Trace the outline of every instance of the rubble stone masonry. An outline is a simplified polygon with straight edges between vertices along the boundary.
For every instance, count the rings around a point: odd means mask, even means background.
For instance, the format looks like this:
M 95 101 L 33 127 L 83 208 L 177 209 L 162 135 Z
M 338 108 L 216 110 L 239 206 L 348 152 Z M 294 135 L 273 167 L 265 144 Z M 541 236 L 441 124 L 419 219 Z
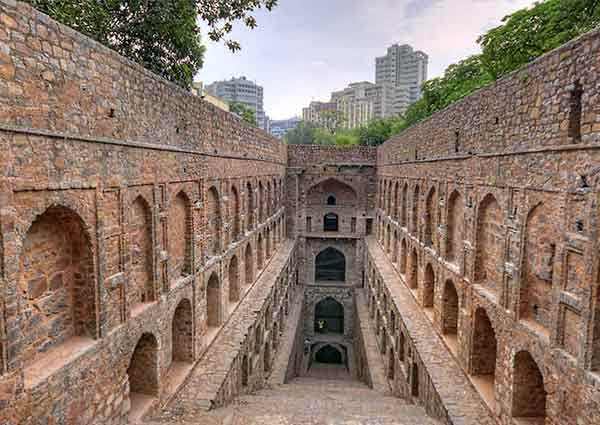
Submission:
M 459 364 L 486 401 L 490 410 L 499 422 L 507 425 L 520 418 L 548 424 L 599 424 L 600 420 L 600 294 L 599 272 L 600 108 L 599 100 L 600 33 L 596 30 L 544 56 L 529 65 L 459 101 L 384 144 L 378 151 L 378 200 L 377 207 L 378 239 L 389 260 Z
M 599 425 L 600 421 L 600 108 L 600 31 L 591 32 L 445 109 L 377 148 L 287 146 L 16 0 L 0 0 L 0 423 L 4 425 L 44 424 L 125 425 L 146 415 L 162 422 L 188 419 L 262 387 L 275 364 L 288 364 L 277 356 L 282 346 L 293 354 L 283 376 L 302 375 L 322 349 L 337 351 L 353 377 L 422 407 L 443 424 Z M 282 329 L 294 329 L 295 335 L 280 339 Z M 285 326 L 290 317 L 299 317 L 303 323 Z

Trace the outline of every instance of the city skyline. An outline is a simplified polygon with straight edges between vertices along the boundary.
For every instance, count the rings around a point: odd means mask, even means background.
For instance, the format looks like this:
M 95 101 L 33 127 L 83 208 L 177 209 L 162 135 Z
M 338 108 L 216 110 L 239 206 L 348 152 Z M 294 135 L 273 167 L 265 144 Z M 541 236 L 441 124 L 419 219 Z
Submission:
M 236 27 L 232 36 L 241 42 L 242 50 L 232 54 L 220 43 L 212 43 L 204 36 L 207 48 L 204 67 L 195 78 L 206 83 L 244 75 L 265 88 L 265 110 L 272 119 L 284 119 L 301 115 L 302 109 L 312 101 L 327 101 L 331 92 L 342 89 L 354 81 L 375 81 L 374 59 L 386 53 L 387 48 L 394 44 L 410 44 L 417 50 L 425 51 L 430 57 L 429 78 L 440 76 L 447 66 L 479 51 L 476 38 L 488 29 L 499 24 L 504 16 L 519 9 L 533 4 L 534 0 L 460 0 L 456 1 L 442 0 L 374 0 L 370 2 L 333 0 L 325 6 L 316 0 L 308 0 L 301 2 L 281 2 L 271 13 L 261 12 L 257 14 L 258 28 L 253 31 Z M 468 18 L 460 11 L 469 10 Z M 435 24 L 444 21 L 444 26 Z

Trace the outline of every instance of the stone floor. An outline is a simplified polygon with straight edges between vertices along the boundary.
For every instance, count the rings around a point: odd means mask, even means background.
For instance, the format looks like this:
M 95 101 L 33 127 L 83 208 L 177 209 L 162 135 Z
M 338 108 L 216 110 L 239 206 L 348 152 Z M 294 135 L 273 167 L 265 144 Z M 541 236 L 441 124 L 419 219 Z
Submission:
M 177 423 L 189 425 L 343 425 L 434 425 L 440 424 L 427 416 L 422 408 L 407 404 L 400 399 L 380 394 L 360 382 L 348 379 L 329 379 L 322 377 L 317 378 L 311 377 L 296 378 L 287 384 L 259 391 L 255 394 L 240 397 L 229 406 L 190 418 L 186 418 Z M 144 422 L 144 425 L 153 425 L 158 423 Z

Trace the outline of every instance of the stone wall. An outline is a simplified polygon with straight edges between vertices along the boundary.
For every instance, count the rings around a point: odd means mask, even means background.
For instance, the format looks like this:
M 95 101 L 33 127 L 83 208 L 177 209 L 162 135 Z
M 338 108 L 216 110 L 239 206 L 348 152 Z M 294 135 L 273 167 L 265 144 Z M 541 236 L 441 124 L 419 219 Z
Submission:
M 283 200 L 286 148 L 277 140 L 167 82 L 104 47 L 18 2 L 1 0 L 0 13 L 0 189 L 0 422 L 9 424 L 40 423 L 51 419 L 60 423 L 123 424 L 149 400 L 154 409 L 168 400 L 194 365 L 213 343 L 282 245 L 285 219 Z
M 384 251 L 466 373 L 478 388 L 494 395 L 487 402 L 499 423 L 510 424 L 513 418 L 529 416 L 546 417 L 546 424 L 599 423 L 600 343 L 600 303 L 598 226 L 600 177 L 598 172 L 600 119 L 597 98 L 600 34 L 595 30 L 451 106 L 382 145 L 378 152 L 377 234 Z

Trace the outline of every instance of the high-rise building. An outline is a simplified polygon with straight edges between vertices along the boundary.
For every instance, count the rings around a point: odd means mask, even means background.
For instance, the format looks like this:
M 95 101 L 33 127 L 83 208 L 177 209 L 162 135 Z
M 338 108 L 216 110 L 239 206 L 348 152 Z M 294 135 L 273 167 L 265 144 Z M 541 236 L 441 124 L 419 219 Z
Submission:
M 394 87 L 401 88 L 408 93 L 408 100 L 403 97 L 397 101 L 396 107 L 399 113 L 405 112 L 408 105 L 415 102 L 421 98 L 421 86 L 427 80 L 428 64 L 428 57 L 423 51 L 415 51 L 411 46 L 395 44 L 388 48 L 386 56 L 376 58 L 376 84 L 392 84 Z
M 322 102 L 314 101 L 309 104 L 309 107 L 303 108 L 302 114 L 302 121 L 313 123 L 324 127 L 328 127 L 331 122 L 332 118 L 335 120 L 337 112 L 337 106 L 336 102 Z
M 332 93 L 332 102 L 335 102 L 342 127 L 351 129 L 359 127 L 367 124 L 374 119 L 380 119 L 399 114 L 398 105 L 404 105 L 408 98 L 408 92 L 406 88 L 400 87 L 396 87 L 389 83 L 375 84 L 364 81 L 350 84 L 346 89 Z
M 206 91 L 211 94 L 229 102 L 237 102 L 244 105 L 256 112 L 257 123 L 258 127 L 266 131 L 268 126 L 264 109 L 263 92 L 263 87 L 258 85 L 254 82 L 249 80 L 244 76 L 237 78 L 233 78 L 230 80 L 218 81 L 206 86 Z
M 289 119 L 283 120 L 270 120 L 270 126 L 269 133 L 281 140 L 288 132 L 296 128 L 302 120 L 300 117 L 294 117 Z

